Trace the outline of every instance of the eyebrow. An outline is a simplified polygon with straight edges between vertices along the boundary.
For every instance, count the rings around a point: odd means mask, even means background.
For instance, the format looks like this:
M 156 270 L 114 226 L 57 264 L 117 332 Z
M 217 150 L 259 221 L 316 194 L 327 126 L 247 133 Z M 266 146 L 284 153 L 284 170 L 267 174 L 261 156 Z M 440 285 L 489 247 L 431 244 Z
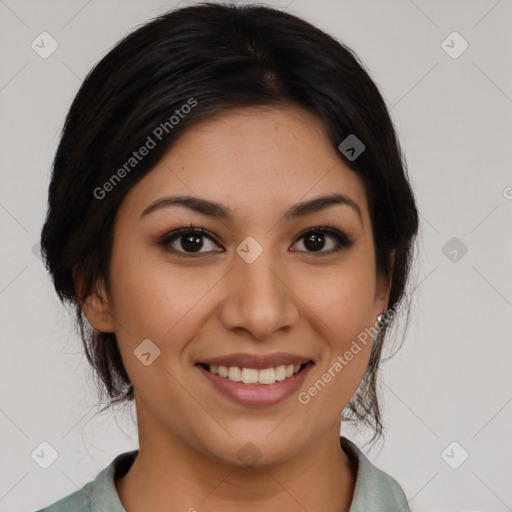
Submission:
M 205 215 L 225 220 L 232 221 L 234 217 L 233 213 L 231 209 L 217 202 L 192 196 L 169 196 L 157 200 L 150 205 L 142 212 L 141 217 L 145 216 L 152 212 L 165 208 L 173 206 L 182 206 Z M 290 220 L 305 216 L 325 209 L 337 205 L 346 205 L 353 209 L 358 215 L 362 225 L 362 214 L 359 206 L 352 198 L 340 193 L 334 193 L 327 195 L 319 196 L 310 200 L 298 203 L 289 208 L 283 215 L 285 220 Z

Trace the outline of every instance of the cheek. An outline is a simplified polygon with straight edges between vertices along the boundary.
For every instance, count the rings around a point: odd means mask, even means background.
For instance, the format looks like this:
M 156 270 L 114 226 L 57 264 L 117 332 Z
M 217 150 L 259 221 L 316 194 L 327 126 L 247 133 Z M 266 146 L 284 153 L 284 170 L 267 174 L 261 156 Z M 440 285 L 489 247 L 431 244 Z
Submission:
M 162 397 L 169 393 L 169 386 L 174 382 L 168 372 L 180 381 L 184 380 L 183 371 L 186 366 L 187 344 L 195 335 L 201 323 L 198 317 L 201 311 L 201 299 L 215 284 L 214 276 L 203 271 L 202 275 L 192 268 L 180 268 L 171 265 L 161 256 L 139 250 L 126 244 L 122 252 L 114 249 L 112 256 L 111 284 L 112 310 L 119 348 L 125 368 L 139 395 L 151 402 L 151 394 Z M 136 355 L 153 350 L 158 355 L 154 362 L 146 367 Z M 140 345 L 147 338 L 158 348 L 159 352 L 150 345 Z M 169 400 L 179 400 L 181 395 L 178 393 Z M 143 351 L 139 347 L 145 347 Z
M 125 325 L 128 331 L 135 337 L 155 338 L 161 340 L 192 311 L 195 305 L 213 284 L 213 279 L 203 272 L 202 274 L 191 268 L 179 268 L 170 264 L 161 257 L 146 253 L 136 254 L 136 248 L 131 252 L 127 251 L 122 254 L 114 251 L 112 257 L 111 286 L 114 319 Z
M 324 418 L 328 421 L 334 421 L 339 417 L 359 386 L 367 368 L 372 347 L 371 328 L 375 322 L 372 309 L 373 299 L 372 279 L 364 273 L 352 272 L 343 273 L 338 271 L 335 278 L 323 284 L 316 280 L 316 291 L 309 294 L 307 304 L 317 315 L 316 325 L 318 338 L 325 340 L 319 347 L 319 363 L 314 369 L 314 375 L 297 397 L 299 403 L 308 409 L 310 418 Z
M 321 392 L 322 396 L 318 402 L 329 408 L 337 409 L 348 401 L 357 388 L 367 368 L 372 346 L 372 330 L 376 321 L 374 307 L 375 278 L 372 265 L 362 254 L 346 260 L 346 264 L 333 267 L 329 273 L 325 268 L 314 273 L 309 272 L 296 283 L 302 288 L 298 295 L 305 298 L 306 310 L 310 311 L 310 324 L 316 326 L 318 337 L 326 341 L 321 347 L 320 359 L 321 365 L 316 376 L 320 381 L 315 389 L 311 389 L 312 396 Z
M 321 268 L 300 272 L 297 281 L 297 285 L 300 289 L 300 295 L 311 309 L 325 324 L 328 332 L 341 341 L 353 335 L 357 335 L 360 330 L 374 323 L 374 302 L 376 281 L 373 267 L 370 262 L 366 261 L 365 255 L 353 253 L 346 261 L 329 269 Z

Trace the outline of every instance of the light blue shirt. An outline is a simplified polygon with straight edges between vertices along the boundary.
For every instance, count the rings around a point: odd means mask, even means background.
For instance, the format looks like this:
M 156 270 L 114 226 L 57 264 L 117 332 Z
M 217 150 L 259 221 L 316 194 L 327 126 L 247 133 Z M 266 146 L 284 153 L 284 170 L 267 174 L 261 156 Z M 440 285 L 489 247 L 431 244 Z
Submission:
M 385 473 L 372 464 L 356 445 L 346 438 L 340 437 L 340 444 L 350 457 L 357 465 L 357 474 L 354 494 L 349 512 L 410 512 L 403 490 L 394 478 Z M 114 476 L 116 471 L 123 476 L 128 470 L 139 451 L 137 450 L 120 454 L 90 482 L 86 484 L 79 490 L 67 496 L 47 507 L 36 512 L 126 512 L 121 503 L 114 484 Z

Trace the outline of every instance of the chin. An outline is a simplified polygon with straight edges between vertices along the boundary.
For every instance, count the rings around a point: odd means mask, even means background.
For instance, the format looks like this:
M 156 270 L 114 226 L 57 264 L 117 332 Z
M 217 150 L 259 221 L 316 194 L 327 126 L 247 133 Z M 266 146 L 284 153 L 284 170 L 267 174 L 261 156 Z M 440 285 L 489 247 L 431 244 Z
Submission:
M 280 463 L 291 457 L 297 451 L 297 436 L 287 435 L 286 439 L 282 436 L 276 434 L 266 438 L 260 435 L 234 435 L 226 442 L 218 442 L 213 446 L 209 447 L 208 451 L 214 456 L 230 466 L 247 467 L 265 467 Z

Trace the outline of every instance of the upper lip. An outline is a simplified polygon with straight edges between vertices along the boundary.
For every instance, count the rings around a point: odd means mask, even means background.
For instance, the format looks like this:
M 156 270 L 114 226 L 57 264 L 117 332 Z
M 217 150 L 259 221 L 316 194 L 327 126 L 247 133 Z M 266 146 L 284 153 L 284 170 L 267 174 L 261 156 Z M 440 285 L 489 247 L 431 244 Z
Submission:
M 298 364 L 305 364 L 311 361 L 309 358 L 296 354 L 280 352 L 264 355 L 259 355 L 244 353 L 236 353 L 200 360 L 195 364 L 201 364 L 217 366 L 223 366 L 227 367 L 236 366 L 243 368 L 262 369 L 283 365 Z

